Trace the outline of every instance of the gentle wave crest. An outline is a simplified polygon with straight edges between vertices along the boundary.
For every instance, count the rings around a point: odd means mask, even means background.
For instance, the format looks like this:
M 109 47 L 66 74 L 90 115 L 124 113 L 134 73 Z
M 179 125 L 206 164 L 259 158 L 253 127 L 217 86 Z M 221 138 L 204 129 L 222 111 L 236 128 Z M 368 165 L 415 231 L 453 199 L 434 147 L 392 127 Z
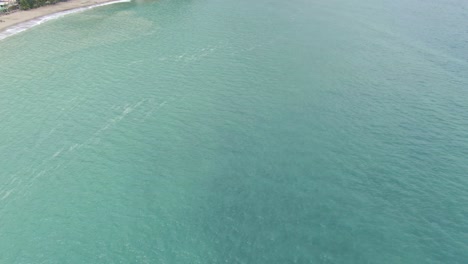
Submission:
M 98 7 L 114 4 L 121 3 L 127 3 L 133 0 L 117 0 L 114 1 L 103 3 L 67 10 L 55 13 L 37 18 L 20 23 L 11 27 L 0 33 L 0 41 L 6 38 L 14 35 L 24 31 L 48 21 L 62 17 L 71 14 L 81 12 Z

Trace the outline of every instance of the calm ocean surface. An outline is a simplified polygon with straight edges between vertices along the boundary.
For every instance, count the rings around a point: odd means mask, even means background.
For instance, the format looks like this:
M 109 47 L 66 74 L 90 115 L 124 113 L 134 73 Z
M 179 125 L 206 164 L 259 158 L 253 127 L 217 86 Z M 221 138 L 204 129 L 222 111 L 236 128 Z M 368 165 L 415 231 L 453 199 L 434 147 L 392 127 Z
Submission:
M 279 263 L 468 263 L 468 1 L 458 0 L 165 0 L 114 4 L 50 21 L 0 41 L 0 264 L 39 263 L 201 263 Z

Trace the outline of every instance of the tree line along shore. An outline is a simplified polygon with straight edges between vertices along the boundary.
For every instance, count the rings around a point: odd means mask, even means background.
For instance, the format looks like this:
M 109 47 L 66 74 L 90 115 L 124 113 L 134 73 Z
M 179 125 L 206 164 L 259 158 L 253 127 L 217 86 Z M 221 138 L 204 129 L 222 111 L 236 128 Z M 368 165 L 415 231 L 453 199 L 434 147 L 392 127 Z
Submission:
M 63 2 L 67 0 L 0 0 L 0 14 L 3 14 L 13 12 L 17 10 L 26 10 L 35 8 L 51 4 L 55 4 L 59 2 Z
M 114 0 L 70 0 L 66 1 L 59 1 L 54 4 L 49 4 L 45 3 L 44 6 L 36 5 L 40 8 L 32 8 L 26 11 L 21 10 L 18 3 L 16 9 L 12 9 L 6 13 L 2 12 L 4 14 L 0 16 L 0 40 L 4 39 L 6 35 L 9 36 L 9 33 L 4 33 L 5 30 L 23 22 L 46 16 L 51 14 L 74 9 L 101 4 L 113 1 Z M 17 0 L 10 0 L 13 1 Z

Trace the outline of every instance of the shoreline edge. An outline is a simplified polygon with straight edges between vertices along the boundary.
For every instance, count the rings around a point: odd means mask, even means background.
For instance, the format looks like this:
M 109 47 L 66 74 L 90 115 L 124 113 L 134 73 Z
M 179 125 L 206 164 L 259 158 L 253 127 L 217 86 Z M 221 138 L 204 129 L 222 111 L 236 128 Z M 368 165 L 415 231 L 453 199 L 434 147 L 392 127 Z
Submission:
M 83 11 L 96 7 L 117 3 L 131 2 L 131 0 L 71 0 L 64 2 L 60 2 L 56 4 L 44 6 L 35 9 L 25 10 L 21 10 L 13 13 L 0 16 L 0 40 L 1 40 L 26 30 L 49 20 L 64 16 L 65 15 Z

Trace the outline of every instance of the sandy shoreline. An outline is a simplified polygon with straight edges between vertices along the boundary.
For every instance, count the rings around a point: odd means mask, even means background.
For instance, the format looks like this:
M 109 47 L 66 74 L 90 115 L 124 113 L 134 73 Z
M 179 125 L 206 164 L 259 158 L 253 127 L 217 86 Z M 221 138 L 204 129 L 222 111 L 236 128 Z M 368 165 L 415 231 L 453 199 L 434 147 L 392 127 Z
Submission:
M 82 7 L 90 6 L 109 2 L 113 2 L 116 0 L 69 0 L 66 2 L 62 2 L 52 5 L 44 6 L 39 8 L 28 10 L 23 10 L 19 11 L 9 14 L 0 16 L 0 32 L 1 32 L 11 27 L 24 22 L 45 16 L 55 13 L 74 9 Z

